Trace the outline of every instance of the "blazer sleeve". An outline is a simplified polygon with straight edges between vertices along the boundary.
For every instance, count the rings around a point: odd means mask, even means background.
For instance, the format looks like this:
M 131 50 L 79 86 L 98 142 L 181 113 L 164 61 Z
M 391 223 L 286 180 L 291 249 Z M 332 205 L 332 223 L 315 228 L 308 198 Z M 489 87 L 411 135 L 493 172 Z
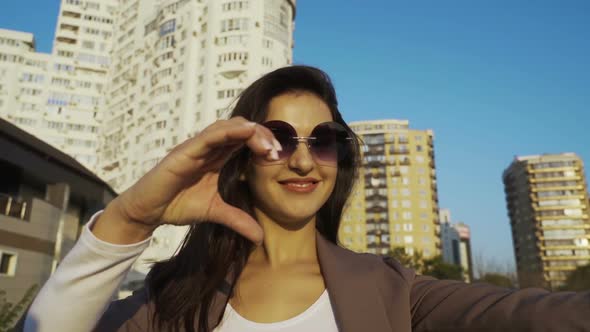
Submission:
M 452 331 L 471 332 L 498 331 L 565 332 L 590 331 L 590 292 L 550 292 L 544 289 L 530 288 L 520 290 L 503 288 L 483 283 L 467 284 L 459 281 L 439 280 L 429 277 L 416 275 L 414 271 L 403 267 L 394 259 L 386 259 L 386 263 L 404 277 L 410 288 L 410 300 L 413 331 L 429 332 L 434 331 Z

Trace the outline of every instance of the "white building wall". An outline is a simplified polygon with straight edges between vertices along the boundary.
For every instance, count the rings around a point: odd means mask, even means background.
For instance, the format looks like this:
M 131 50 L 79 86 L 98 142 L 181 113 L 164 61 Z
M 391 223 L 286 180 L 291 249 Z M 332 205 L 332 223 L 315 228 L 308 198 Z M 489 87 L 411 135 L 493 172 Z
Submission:
M 107 77 L 106 73 L 110 62 L 109 57 L 112 35 L 112 19 L 117 7 L 117 0 L 84 1 L 78 0 L 62 0 L 57 21 L 52 55 L 35 52 L 32 34 L 4 30 L 0 31 L 0 36 L 20 39 L 21 51 L 19 61 L 15 62 L 3 61 L 16 49 L 2 45 L 0 52 L 0 85 L 15 87 L 5 92 L 6 98 L 0 97 L 0 115 L 43 140 L 67 153 L 95 172 L 97 164 L 98 134 L 104 104 L 103 91 Z M 1 89 L 0 96 L 4 95 Z
M 51 56 L 48 54 L 36 53 L 33 34 L 16 31 L 0 29 L 0 116 L 5 119 L 32 133 L 36 132 L 42 123 L 41 116 L 45 105 L 46 93 L 46 83 L 48 76 L 48 68 L 51 62 Z

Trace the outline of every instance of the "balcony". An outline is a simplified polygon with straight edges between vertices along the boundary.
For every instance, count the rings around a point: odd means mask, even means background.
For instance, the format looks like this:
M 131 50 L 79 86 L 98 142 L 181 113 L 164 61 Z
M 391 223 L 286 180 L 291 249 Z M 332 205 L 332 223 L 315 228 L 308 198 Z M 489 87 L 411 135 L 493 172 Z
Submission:
M 385 151 L 383 146 L 367 146 L 368 148 L 366 152 L 364 152 L 364 155 L 383 155 Z
M 0 193 L 0 213 L 7 216 L 17 218 L 23 220 L 25 220 L 26 215 L 27 211 L 27 202 L 24 202 L 4 193 Z
M 387 212 L 387 206 L 383 207 L 383 206 L 376 205 L 368 208 L 366 208 L 366 212 L 374 213 L 378 213 Z
M 411 162 L 409 158 L 405 158 L 401 160 L 400 160 L 399 164 L 404 166 L 408 166 L 411 165 Z
M 408 149 L 394 148 L 390 148 L 389 150 L 390 154 L 394 154 L 403 155 L 410 154 L 410 150 Z

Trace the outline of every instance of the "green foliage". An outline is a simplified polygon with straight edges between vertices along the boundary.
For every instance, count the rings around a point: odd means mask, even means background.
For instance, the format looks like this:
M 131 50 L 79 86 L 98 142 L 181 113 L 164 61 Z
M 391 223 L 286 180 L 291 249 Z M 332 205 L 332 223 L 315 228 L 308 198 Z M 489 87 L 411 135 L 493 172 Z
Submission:
M 20 316 L 27 307 L 37 293 L 38 288 L 39 287 L 35 284 L 28 289 L 22 299 L 15 304 L 8 302 L 5 297 L 7 292 L 0 290 L 0 332 L 4 332 L 10 330 L 16 322 L 20 317 Z
M 560 290 L 569 291 L 581 291 L 590 290 L 590 265 L 586 265 L 579 267 L 568 276 L 566 280 L 566 285 Z
M 456 265 L 445 263 L 440 255 L 432 258 L 424 258 L 421 252 L 415 252 L 414 255 L 408 255 L 403 247 L 397 247 L 391 250 L 390 249 L 388 256 L 392 257 L 399 261 L 404 266 L 416 270 L 418 273 L 434 277 L 438 279 L 442 279 L 463 280 L 462 272 L 462 268 Z
M 478 282 L 483 282 L 494 285 L 507 288 L 515 288 L 515 286 L 510 278 L 502 274 L 496 273 L 486 273 L 479 279 L 475 281 Z
M 462 267 L 457 265 L 445 263 L 440 255 L 438 256 L 424 260 L 422 273 L 439 279 L 454 280 L 463 280 L 463 276 Z
M 413 269 L 417 271 L 421 271 L 423 264 L 423 258 L 421 253 L 419 252 L 414 253 L 414 255 L 408 255 L 403 247 L 396 247 L 388 252 L 388 256 L 392 257 L 402 264 L 404 266 Z

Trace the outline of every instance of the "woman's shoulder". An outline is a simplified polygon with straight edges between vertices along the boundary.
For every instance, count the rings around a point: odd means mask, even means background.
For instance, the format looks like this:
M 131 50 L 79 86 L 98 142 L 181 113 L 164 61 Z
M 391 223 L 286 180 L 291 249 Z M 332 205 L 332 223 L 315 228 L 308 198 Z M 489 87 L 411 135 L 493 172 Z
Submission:
M 395 281 L 402 281 L 410 286 L 416 277 L 416 272 L 412 269 L 405 267 L 395 259 L 389 256 L 384 256 L 363 252 L 358 252 L 339 246 L 339 251 L 341 251 L 341 256 L 347 261 L 346 264 L 350 264 L 359 268 L 365 268 L 371 270 L 373 275 L 382 275 L 388 282 Z

